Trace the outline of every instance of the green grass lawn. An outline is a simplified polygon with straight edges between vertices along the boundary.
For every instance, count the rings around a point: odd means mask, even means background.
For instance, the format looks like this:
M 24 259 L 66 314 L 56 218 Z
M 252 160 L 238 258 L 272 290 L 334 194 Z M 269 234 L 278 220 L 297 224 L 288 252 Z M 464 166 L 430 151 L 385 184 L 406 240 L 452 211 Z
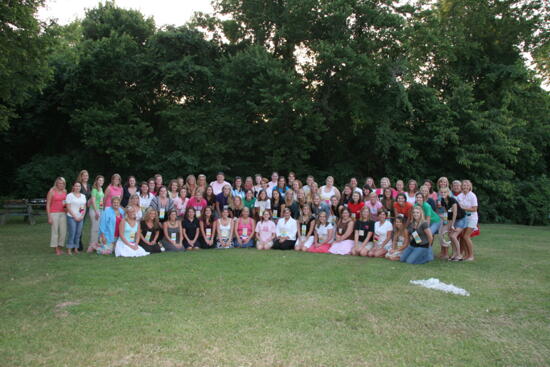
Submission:
M 0 303 L 2 307 L 0 334 L 0 366 L 512 366 L 550 366 L 550 228 L 503 225 L 482 225 L 482 236 L 475 238 L 476 262 L 450 263 L 437 260 L 427 265 L 413 266 L 384 260 L 249 249 L 215 250 L 176 254 L 160 254 L 134 259 L 119 259 L 86 254 L 56 257 L 49 247 L 49 227 L 43 220 L 32 227 L 15 220 L 0 228 L 1 274 Z M 432 277 L 464 288 L 472 294 L 469 298 L 411 285 L 408 281 Z

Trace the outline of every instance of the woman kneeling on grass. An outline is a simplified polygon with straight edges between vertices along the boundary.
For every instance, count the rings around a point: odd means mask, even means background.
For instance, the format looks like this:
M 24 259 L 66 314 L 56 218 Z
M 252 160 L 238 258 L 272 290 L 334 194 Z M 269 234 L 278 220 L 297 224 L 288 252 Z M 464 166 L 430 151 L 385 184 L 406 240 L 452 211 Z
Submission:
M 348 208 L 344 207 L 341 212 L 341 218 L 338 220 L 336 228 L 337 228 L 336 240 L 330 248 L 328 253 L 334 254 L 345 255 L 349 255 L 354 245 L 354 240 L 353 242 L 354 234 L 354 222 L 351 217 L 351 213 Z
M 119 225 L 123 218 L 124 212 L 120 207 L 121 197 L 116 196 L 111 198 L 111 205 L 105 209 L 100 218 L 99 232 L 100 238 L 100 243 L 97 249 L 97 253 L 101 255 L 109 255 L 112 253 L 114 246 L 118 239 L 119 235 Z
M 183 232 L 182 228 L 181 223 L 177 218 L 177 212 L 175 209 L 171 209 L 167 215 L 167 220 L 163 224 L 163 228 L 164 236 L 162 240 L 163 247 L 168 251 L 185 251 L 185 248 L 182 243 L 183 239 Z
M 254 247 L 254 237 L 255 221 L 250 216 L 250 210 L 248 207 L 244 206 L 238 219 L 236 219 L 234 229 L 234 247 L 243 248 L 249 248 Z
M 141 234 L 139 244 L 144 250 L 150 253 L 159 253 L 163 250 L 157 242 L 161 228 L 158 220 L 158 216 L 156 210 L 152 208 L 147 208 L 140 225 Z
M 232 241 L 232 237 L 234 221 L 229 217 L 229 207 L 222 207 L 221 212 L 221 216 L 217 222 L 217 237 L 218 239 L 216 248 L 232 248 L 233 246 Z
M 372 239 L 373 239 L 375 223 L 370 220 L 370 209 L 367 207 L 363 207 L 360 212 L 360 217 L 355 223 L 354 247 L 350 255 L 359 256 L 367 256 L 368 252 L 372 249 L 373 245 Z
M 279 219 L 277 223 L 276 230 L 277 237 L 273 245 L 273 249 L 288 250 L 294 249 L 297 233 L 297 221 L 291 217 L 291 212 L 290 208 L 285 207 L 283 213 L 283 218 Z
M 265 209 L 262 214 L 261 220 L 257 223 L 255 231 L 257 240 L 256 241 L 256 248 L 259 250 L 268 250 L 272 248 L 273 242 L 276 237 L 276 228 L 275 224 L 271 219 L 271 213 L 270 209 Z
M 412 219 L 408 227 L 409 241 L 409 245 L 403 252 L 400 258 L 400 262 L 405 262 L 411 264 L 423 264 L 433 260 L 433 254 L 431 246 L 433 240 L 433 236 L 427 222 L 424 217 L 424 213 L 421 207 L 415 206 L 412 212 Z
M 115 254 L 118 257 L 140 257 L 150 255 L 143 248 L 138 245 L 141 235 L 139 222 L 136 218 L 136 209 L 132 206 L 127 206 L 125 217 L 119 224 L 119 238 L 116 243 Z
M 318 215 L 317 219 L 315 223 L 314 238 L 314 243 L 307 250 L 307 252 L 318 253 L 328 253 L 329 250 L 334 240 L 334 228 L 331 223 L 328 222 L 328 214 L 322 210 Z
M 393 227 L 391 223 L 387 218 L 387 212 L 383 209 L 379 209 L 378 214 L 378 220 L 375 224 L 374 231 L 374 245 L 372 249 L 368 251 L 367 256 L 372 257 L 384 257 L 388 251 L 392 248 L 392 235 Z
M 199 241 L 199 246 L 204 249 L 208 249 L 215 248 L 215 239 L 216 223 L 215 221 L 212 207 L 207 206 L 204 210 L 200 220 L 200 231 L 201 235 Z
M 301 214 L 299 218 L 299 238 L 296 243 L 295 250 L 298 251 L 306 251 L 312 245 L 314 240 L 313 233 L 315 225 L 315 221 L 311 211 L 311 207 L 307 204 L 303 205 L 301 210 Z
M 395 219 L 393 236 L 392 247 L 385 255 L 387 259 L 394 261 L 399 261 L 402 253 L 404 249 L 408 246 L 409 242 L 409 238 L 407 229 L 406 224 L 406 218 L 402 215 L 398 215 Z

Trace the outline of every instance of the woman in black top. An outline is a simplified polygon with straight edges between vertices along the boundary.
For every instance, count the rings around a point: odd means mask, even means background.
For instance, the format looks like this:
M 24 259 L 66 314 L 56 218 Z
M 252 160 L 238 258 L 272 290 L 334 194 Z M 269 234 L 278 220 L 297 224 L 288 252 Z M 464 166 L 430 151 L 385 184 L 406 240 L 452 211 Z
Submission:
M 371 250 L 373 246 L 372 240 L 374 235 L 375 222 L 370 219 L 370 209 L 367 207 L 363 207 L 360 212 L 360 218 L 355 221 L 354 230 L 354 240 L 355 244 L 352 250 L 351 255 L 358 256 L 362 256 L 366 257 L 369 250 Z
M 199 221 L 196 217 L 195 213 L 195 209 L 192 207 L 187 208 L 185 217 L 182 222 L 183 231 L 183 235 L 184 239 L 183 244 L 186 250 L 197 250 L 200 248 L 198 239 L 200 230 L 199 231 L 200 226 Z
M 137 193 L 139 194 L 135 177 L 133 176 L 129 176 L 126 184 L 123 188 L 123 196 L 121 200 L 121 207 L 126 208 L 129 202 L 130 196 Z
M 273 189 L 271 201 L 271 205 L 272 217 L 275 222 L 277 222 L 277 220 L 282 213 L 281 210 L 282 210 L 281 206 L 285 207 L 284 206 L 284 202 L 283 204 L 279 191 Z
M 145 213 L 141 222 L 140 226 L 141 234 L 139 238 L 139 245 L 146 251 L 150 253 L 159 253 L 162 251 L 161 247 L 158 243 L 159 233 L 161 229 L 158 218 L 156 210 L 152 208 L 148 208 Z

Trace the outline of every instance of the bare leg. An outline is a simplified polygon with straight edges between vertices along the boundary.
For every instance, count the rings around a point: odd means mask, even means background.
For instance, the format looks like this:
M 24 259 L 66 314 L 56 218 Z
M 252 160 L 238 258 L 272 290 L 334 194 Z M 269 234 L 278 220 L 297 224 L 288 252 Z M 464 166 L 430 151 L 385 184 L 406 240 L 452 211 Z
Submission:
M 473 228 L 466 228 L 464 232 L 463 238 L 465 245 L 465 260 L 470 261 L 474 260 L 473 249 L 473 244 L 471 238 L 471 233 L 473 232 Z

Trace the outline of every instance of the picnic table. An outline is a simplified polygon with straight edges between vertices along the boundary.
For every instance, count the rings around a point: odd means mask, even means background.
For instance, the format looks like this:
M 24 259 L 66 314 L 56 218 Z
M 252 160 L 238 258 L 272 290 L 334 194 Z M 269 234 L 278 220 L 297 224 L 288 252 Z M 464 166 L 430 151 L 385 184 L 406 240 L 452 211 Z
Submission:
M 4 225 L 6 221 L 7 217 L 14 216 L 22 216 L 25 221 L 32 225 L 36 223 L 35 217 L 39 215 L 45 215 L 46 203 L 46 199 L 40 198 L 35 199 L 3 200 L 2 210 L 0 213 L 0 225 Z M 44 211 L 42 213 L 39 211 Z

